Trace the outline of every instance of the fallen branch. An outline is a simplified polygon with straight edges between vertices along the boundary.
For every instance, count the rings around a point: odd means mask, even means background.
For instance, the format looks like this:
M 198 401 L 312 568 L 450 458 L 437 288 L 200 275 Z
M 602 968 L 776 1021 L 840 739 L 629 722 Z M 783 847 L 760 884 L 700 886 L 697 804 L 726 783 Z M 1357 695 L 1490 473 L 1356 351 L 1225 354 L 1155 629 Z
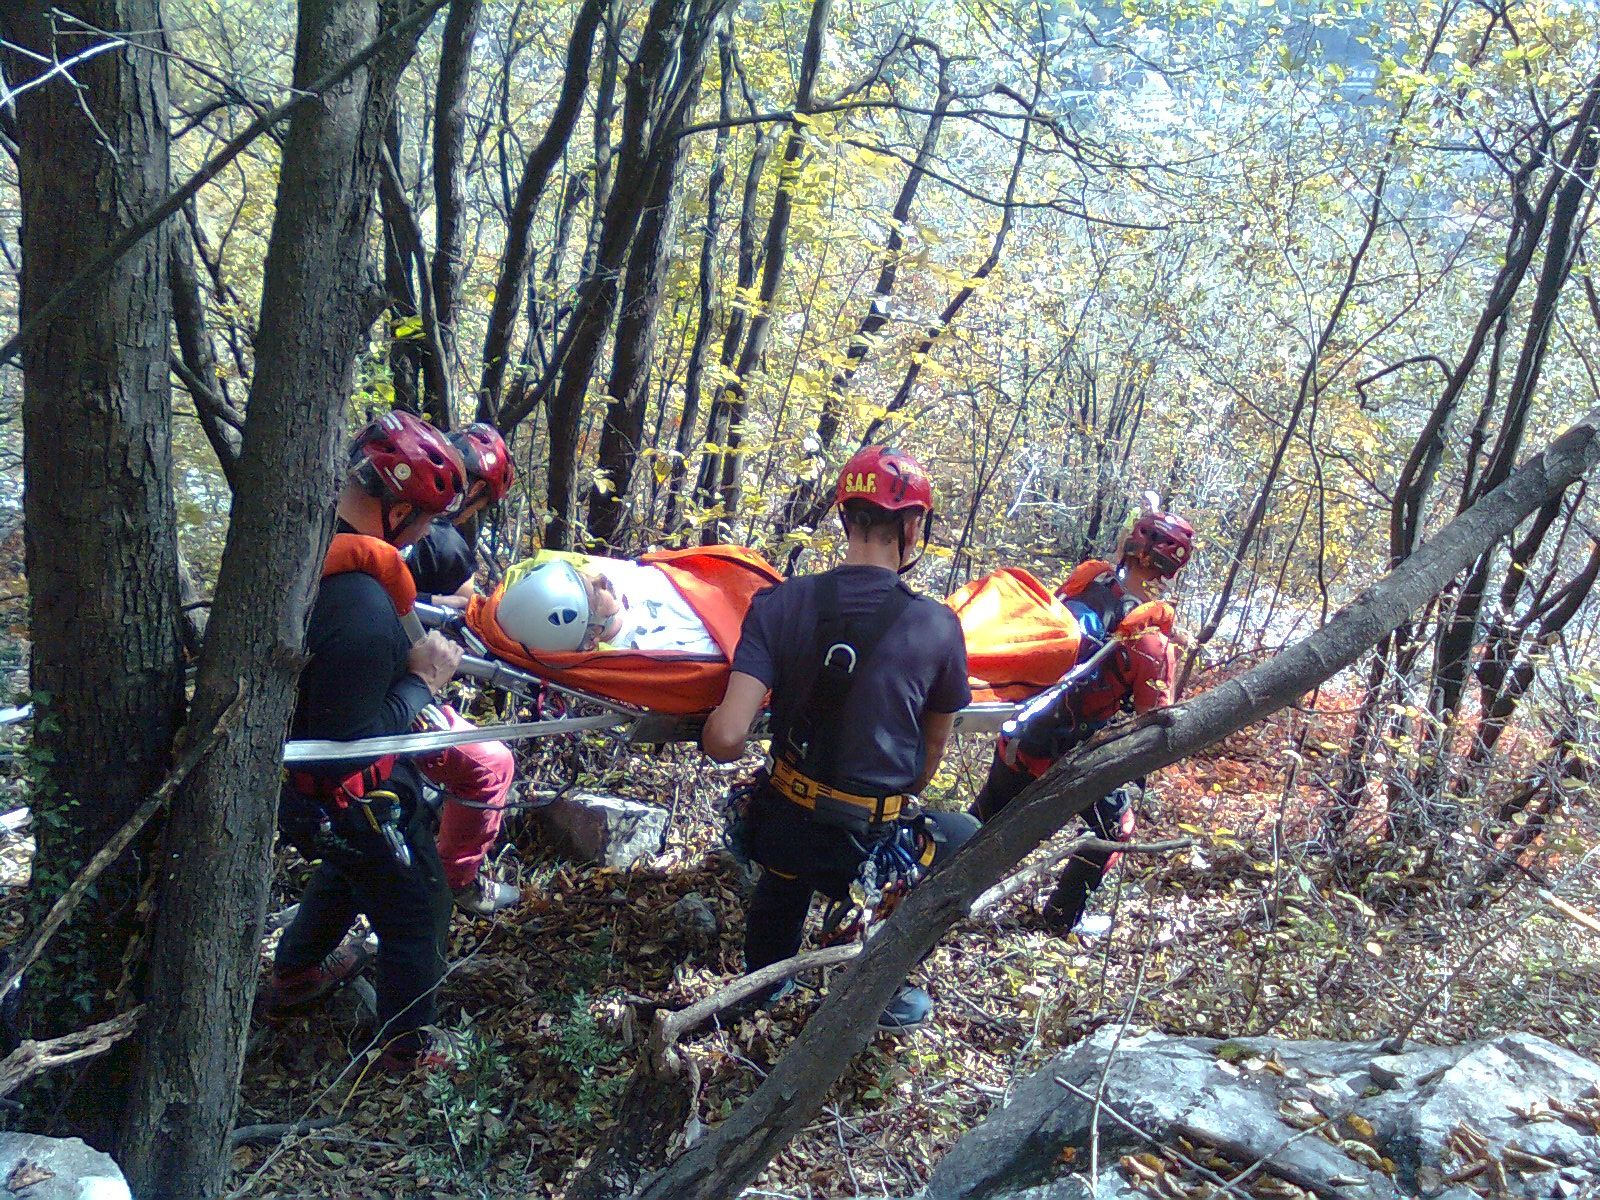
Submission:
M 659 1013 L 651 1033 L 649 1049 L 653 1057 L 671 1048 L 684 1033 L 695 1028 L 719 1013 L 790 978 L 810 970 L 841 964 L 859 955 L 864 945 L 859 942 L 851 942 L 801 954 L 773 963 L 740 978 L 730 985 L 682 1010 Z
M 260 1124 L 236 1127 L 229 1136 L 229 1149 L 247 1145 L 281 1141 L 287 1138 L 300 1136 L 337 1125 L 343 1119 L 336 1115 L 332 1115 L 286 1123 Z
M 1538 897 L 1553 908 L 1576 923 L 1593 932 L 1600 933 L 1600 921 L 1567 902 L 1546 889 L 1541 888 L 1536 890 Z
M 50 1070 L 98 1056 L 134 1033 L 143 1005 L 78 1031 L 45 1041 L 26 1039 L 0 1063 L 0 1096 L 6 1096 L 33 1078 Z
M 808 971 L 836 965 L 857 957 L 865 944 L 852 942 L 803 953 L 768 965 L 738 979 L 726 987 L 682 1010 L 658 1012 L 650 1041 L 650 1053 L 659 1054 L 673 1046 L 677 1040 L 712 1017 L 769 988 Z M 1030 881 L 1073 854 L 1085 850 L 1113 853 L 1166 853 L 1194 846 L 1191 838 L 1149 843 L 1121 843 L 1085 835 L 1065 845 L 1059 852 L 1024 868 L 979 896 L 970 907 L 968 917 L 979 916 L 1022 890 Z
M 68 888 L 55 902 L 39 927 L 16 953 L 0 978 L 0 996 L 4 995 L 36 960 L 44 947 L 70 916 L 95 880 L 121 855 L 182 784 L 194 767 L 213 749 L 242 707 L 243 691 L 239 688 L 233 700 L 203 737 L 190 740 L 187 728 L 178 735 L 178 758 L 165 780 L 84 867 Z

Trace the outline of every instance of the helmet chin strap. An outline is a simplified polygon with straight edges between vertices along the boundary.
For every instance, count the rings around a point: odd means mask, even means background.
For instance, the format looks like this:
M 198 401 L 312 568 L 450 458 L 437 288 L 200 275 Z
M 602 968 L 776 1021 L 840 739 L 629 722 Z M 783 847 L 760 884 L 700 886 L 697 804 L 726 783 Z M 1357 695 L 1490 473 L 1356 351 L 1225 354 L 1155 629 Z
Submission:
M 909 562 L 903 562 L 906 550 L 906 544 L 903 520 L 899 525 L 897 531 L 899 555 L 903 563 L 898 569 L 897 574 L 903 576 L 916 568 L 925 555 L 930 538 L 934 512 L 930 509 L 925 512 L 924 517 L 921 544 L 915 557 Z

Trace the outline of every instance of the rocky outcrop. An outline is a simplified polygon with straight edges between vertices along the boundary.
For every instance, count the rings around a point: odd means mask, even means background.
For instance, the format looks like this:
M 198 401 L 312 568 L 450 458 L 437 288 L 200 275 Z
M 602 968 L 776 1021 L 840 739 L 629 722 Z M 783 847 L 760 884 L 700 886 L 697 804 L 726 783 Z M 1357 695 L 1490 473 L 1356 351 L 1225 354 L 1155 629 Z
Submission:
M 75 1138 L 61 1139 L 14 1132 L 2 1132 L 0 1136 L 0 1200 L 19 1197 L 23 1200 L 130 1200 L 130 1190 L 114 1159 Z
M 1600 1194 L 1600 1066 L 1538 1037 L 1514 1033 L 1471 1045 L 1386 1052 L 1383 1045 L 1248 1038 L 1229 1041 L 1127 1033 L 1106 1067 L 1116 1030 L 1105 1028 L 1018 1085 L 1012 1101 L 960 1141 L 939 1165 L 923 1194 L 925 1200 L 1072 1200 L 1087 1196 L 1094 1094 L 1100 1093 L 1097 1196 L 1101 1200 L 1127 1196 L 1201 1194 L 1210 1168 L 1226 1179 L 1249 1165 L 1306 1194 L 1329 1200 L 1389 1200 L 1404 1195 L 1469 1200 L 1475 1195 L 1572 1198 Z M 1181 1139 L 1194 1148 L 1187 1166 L 1169 1152 Z

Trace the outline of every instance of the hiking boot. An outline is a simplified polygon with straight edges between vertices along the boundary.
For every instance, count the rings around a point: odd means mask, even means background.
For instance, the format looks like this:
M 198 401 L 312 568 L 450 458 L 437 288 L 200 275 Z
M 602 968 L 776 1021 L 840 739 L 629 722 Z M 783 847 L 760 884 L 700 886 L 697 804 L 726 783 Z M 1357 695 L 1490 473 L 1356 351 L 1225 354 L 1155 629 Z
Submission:
M 353 980 L 373 961 L 374 956 L 361 941 L 350 940 L 343 943 L 317 964 L 295 972 L 281 973 L 275 967 L 269 977 L 263 996 L 266 1012 L 276 1013 L 307 1006 L 319 1000 Z
M 919 1028 L 930 1019 L 934 1006 L 931 997 L 923 988 L 904 984 L 879 1016 L 876 1027 L 882 1031 L 907 1032 Z
M 486 870 L 481 870 L 470 883 L 453 893 L 456 907 L 473 917 L 487 917 L 510 908 L 520 902 L 522 894 L 519 888 L 496 881 Z

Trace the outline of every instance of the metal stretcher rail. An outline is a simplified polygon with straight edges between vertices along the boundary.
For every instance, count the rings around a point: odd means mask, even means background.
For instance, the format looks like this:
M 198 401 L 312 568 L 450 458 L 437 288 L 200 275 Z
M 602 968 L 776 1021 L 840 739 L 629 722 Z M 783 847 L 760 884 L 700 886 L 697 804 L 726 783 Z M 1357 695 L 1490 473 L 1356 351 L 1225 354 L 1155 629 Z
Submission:
M 306 763 L 369 760 L 386 754 L 425 755 L 453 746 L 494 740 L 510 741 L 600 730 L 626 730 L 626 739 L 633 743 L 698 742 L 706 715 L 654 713 L 544 679 L 486 655 L 486 650 L 451 610 L 419 604 L 415 607 L 423 624 L 463 634 L 469 645 L 483 653 L 464 655 L 457 674 L 532 698 L 546 691 L 605 710 L 595 715 L 563 717 L 482 726 L 471 729 L 421 732 L 350 741 L 303 739 L 286 742 L 284 763 L 292 766 Z M 980 702 L 955 714 L 954 733 L 997 734 L 1006 720 L 1015 715 L 1018 705 L 1006 702 Z M 0 710 L 0 724 L 16 723 L 32 716 L 32 705 Z M 753 740 L 764 735 L 765 716 L 752 731 Z

